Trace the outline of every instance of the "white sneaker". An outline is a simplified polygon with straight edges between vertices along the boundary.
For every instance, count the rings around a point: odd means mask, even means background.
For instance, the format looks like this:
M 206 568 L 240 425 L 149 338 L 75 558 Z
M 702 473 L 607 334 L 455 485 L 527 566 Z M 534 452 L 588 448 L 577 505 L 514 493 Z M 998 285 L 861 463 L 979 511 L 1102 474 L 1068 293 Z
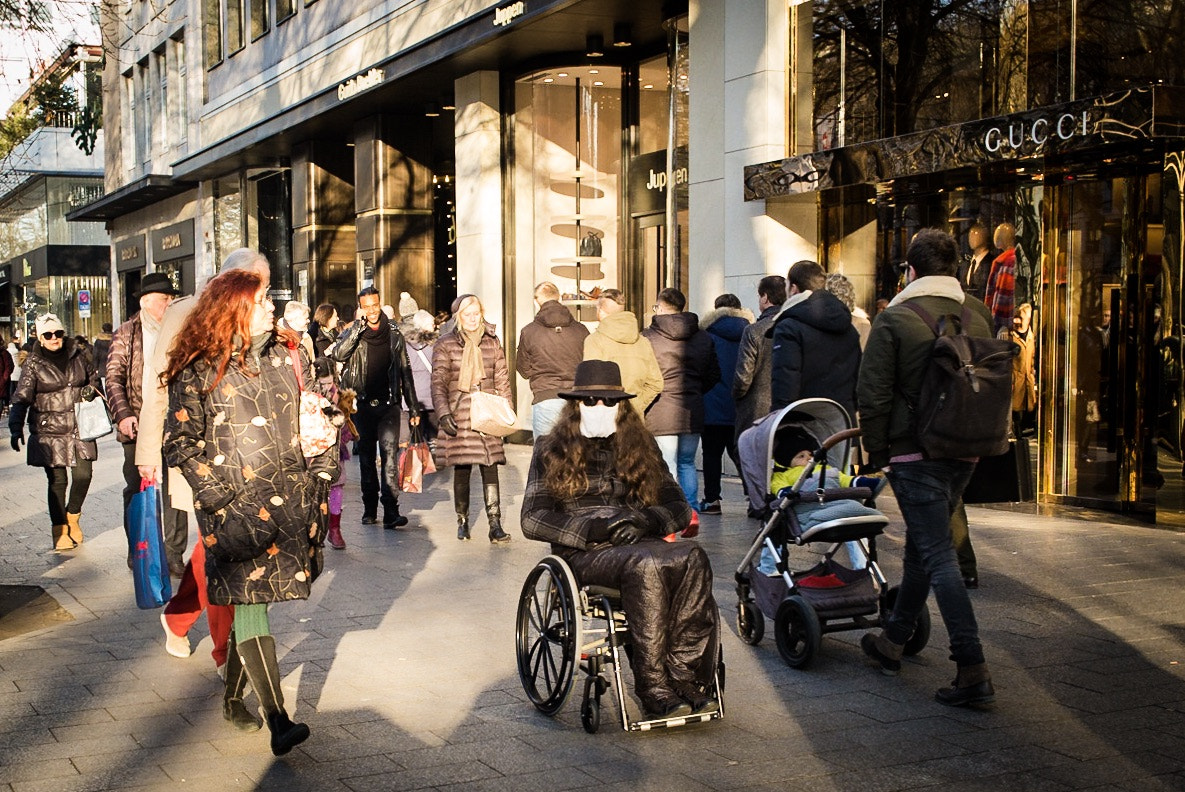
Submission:
M 181 658 L 185 658 L 191 655 L 191 649 L 189 640 L 187 635 L 177 635 L 171 631 L 168 625 L 165 614 L 162 612 L 160 616 L 161 623 L 166 636 L 165 648 L 169 655 Z

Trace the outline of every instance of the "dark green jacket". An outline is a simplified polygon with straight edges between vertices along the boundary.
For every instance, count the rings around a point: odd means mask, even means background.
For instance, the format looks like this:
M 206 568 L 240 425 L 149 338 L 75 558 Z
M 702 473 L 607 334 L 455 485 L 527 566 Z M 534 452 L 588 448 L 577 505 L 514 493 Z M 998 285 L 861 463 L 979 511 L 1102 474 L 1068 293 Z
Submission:
M 896 303 L 876 316 L 861 362 L 858 379 L 857 394 L 863 445 L 873 466 L 880 467 L 889 464 L 890 458 L 921 452 L 913 436 L 911 405 L 916 404 L 935 335 L 918 315 L 903 305 Z M 931 276 L 919 279 L 911 285 L 917 304 L 935 318 L 948 314 L 960 314 L 963 306 L 956 299 L 936 295 L 946 292 L 947 281 L 959 288 L 955 277 Z M 991 337 L 992 316 L 983 303 L 969 296 L 965 303 L 972 313 L 971 326 L 965 329 L 970 335 Z

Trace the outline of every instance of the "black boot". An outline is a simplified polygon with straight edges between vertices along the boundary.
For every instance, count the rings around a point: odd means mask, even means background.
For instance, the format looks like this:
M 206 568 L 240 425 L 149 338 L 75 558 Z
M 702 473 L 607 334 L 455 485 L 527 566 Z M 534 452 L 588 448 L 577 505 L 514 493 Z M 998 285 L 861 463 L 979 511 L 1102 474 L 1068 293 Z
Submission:
M 272 636 L 266 635 L 252 638 L 239 642 L 237 648 L 242 664 L 263 708 L 271 735 L 271 751 L 276 756 L 285 755 L 294 747 L 307 739 L 310 733 L 307 724 L 292 722 L 283 707 L 283 697 L 279 670 L 275 652 L 275 642 Z
M 459 541 L 470 541 L 469 511 L 470 502 L 469 481 L 468 477 L 464 477 L 463 486 L 455 475 L 454 480 L 454 500 L 458 526 L 457 537 Z
M 503 544 L 511 541 L 511 537 L 503 531 L 501 523 L 499 482 L 495 481 L 484 484 L 485 506 L 489 524 L 489 539 L 492 544 Z
M 258 731 L 263 724 L 244 704 L 242 700 L 248 678 L 237 651 L 232 634 L 227 652 L 226 675 L 223 709 L 224 718 L 238 730 L 248 732 Z
M 397 502 L 394 505 L 384 508 L 383 524 L 385 529 L 391 530 L 408 525 L 408 518 L 400 514 L 399 508 Z

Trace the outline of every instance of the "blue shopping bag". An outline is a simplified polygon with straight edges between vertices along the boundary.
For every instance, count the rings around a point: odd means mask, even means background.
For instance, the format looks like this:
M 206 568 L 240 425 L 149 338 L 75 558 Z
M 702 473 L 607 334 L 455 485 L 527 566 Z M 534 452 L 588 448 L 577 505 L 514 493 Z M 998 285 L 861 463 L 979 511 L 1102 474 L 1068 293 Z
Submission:
M 133 495 L 129 509 L 129 540 L 132 550 L 132 568 L 137 606 L 142 609 L 151 609 L 163 606 L 172 596 L 171 582 L 165 553 L 161 524 L 162 507 L 159 489 L 151 480 L 142 479 L 140 492 Z

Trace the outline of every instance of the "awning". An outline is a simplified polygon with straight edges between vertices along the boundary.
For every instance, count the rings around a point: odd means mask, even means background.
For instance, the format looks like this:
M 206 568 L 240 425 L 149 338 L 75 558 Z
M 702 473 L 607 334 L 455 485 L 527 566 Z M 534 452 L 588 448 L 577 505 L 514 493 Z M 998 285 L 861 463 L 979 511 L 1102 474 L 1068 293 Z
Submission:
M 1108 144 L 1145 142 L 1159 138 L 1185 138 L 1185 87 L 1152 86 L 1033 109 L 1025 112 L 942 127 L 744 167 L 744 195 L 746 201 L 800 195 L 843 186 L 884 183 L 900 178 L 964 168 L 980 168 L 1007 162 L 1066 154 Z
M 196 187 L 196 183 L 177 180 L 167 175 L 150 174 L 111 193 L 105 195 L 93 202 L 66 214 L 66 221 L 108 221 L 153 204 Z

